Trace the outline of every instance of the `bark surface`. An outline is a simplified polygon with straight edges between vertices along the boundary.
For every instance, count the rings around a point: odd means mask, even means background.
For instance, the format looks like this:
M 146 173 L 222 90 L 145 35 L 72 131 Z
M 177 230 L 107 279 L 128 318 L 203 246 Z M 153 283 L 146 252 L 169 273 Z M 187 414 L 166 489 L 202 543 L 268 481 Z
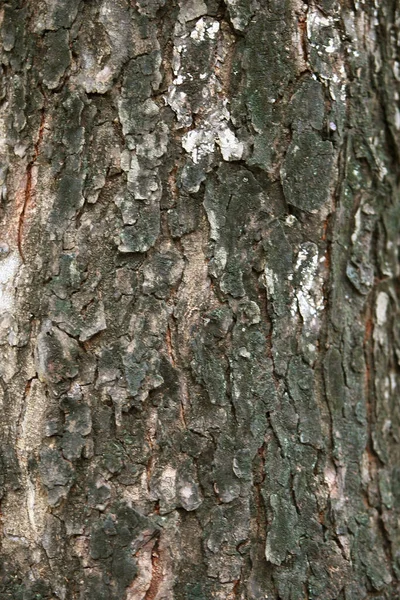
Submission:
M 1 600 L 332 600 L 395 599 L 400 597 L 400 407 L 398 398 L 400 351 L 399 299 L 400 11 L 397 1 L 309 0 L 10 0 L 0 5 L 1 41 L 0 126 L 0 392 Z

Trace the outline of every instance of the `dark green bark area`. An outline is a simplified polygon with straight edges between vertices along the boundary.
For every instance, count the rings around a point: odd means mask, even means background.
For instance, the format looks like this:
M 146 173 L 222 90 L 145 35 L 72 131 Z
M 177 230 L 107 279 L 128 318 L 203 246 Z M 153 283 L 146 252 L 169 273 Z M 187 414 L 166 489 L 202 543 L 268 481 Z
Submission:
M 398 594 L 399 416 L 397 398 L 399 341 L 397 320 L 398 233 L 396 85 L 392 70 L 395 6 L 350 8 L 326 1 L 319 7 L 295 8 L 288 2 L 120 2 L 6 3 L 2 25 L 2 62 L 8 76 L 5 88 L 9 196 L 1 209 L 8 216 L 17 200 L 15 179 L 26 169 L 25 210 L 27 223 L 18 227 L 26 280 L 19 284 L 14 328 L 20 369 L 7 383 L 10 389 L 2 438 L 5 512 L 11 514 L 10 497 L 26 511 L 28 479 L 36 494 L 30 518 L 17 534 L 4 522 L 3 553 L 8 555 L 1 591 L 5 598 L 124 599 L 333 599 L 396 598 Z M 32 377 L 43 386 L 46 408 L 36 447 L 20 452 L 24 428 L 11 426 L 13 403 L 22 402 L 21 415 L 29 409 L 25 382 Z M 377 45 L 357 33 L 361 19 L 376 19 Z M 373 56 L 381 52 L 383 66 L 377 74 Z M 35 374 L 26 366 L 35 355 Z

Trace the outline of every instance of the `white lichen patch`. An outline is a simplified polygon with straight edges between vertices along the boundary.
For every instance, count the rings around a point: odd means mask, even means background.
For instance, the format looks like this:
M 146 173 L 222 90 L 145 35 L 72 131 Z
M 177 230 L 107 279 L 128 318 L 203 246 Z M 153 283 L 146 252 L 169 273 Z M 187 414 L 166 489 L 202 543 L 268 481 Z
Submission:
M 191 156 L 194 163 L 198 163 L 204 157 L 215 152 L 216 143 L 220 148 L 223 159 L 227 161 L 238 160 L 242 158 L 244 150 L 244 144 L 238 140 L 233 131 L 229 128 L 228 123 L 230 119 L 230 115 L 225 106 L 222 109 L 218 108 L 209 114 L 198 128 L 190 131 L 182 138 L 182 146 Z
M 182 146 L 191 156 L 194 163 L 198 163 L 200 159 L 214 152 L 216 139 L 215 136 L 215 131 L 201 127 L 197 129 L 189 131 L 182 139 Z
M 353 244 L 355 244 L 358 238 L 361 231 L 361 208 L 360 208 L 356 211 L 355 218 L 355 228 L 351 236 L 351 240 Z
M 329 54 L 331 54 L 337 51 L 338 49 L 338 48 L 334 43 L 333 39 L 330 39 L 329 42 L 328 46 L 325 47 L 325 52 Z
M 386 323 L 387 317 L 387 310 L 389 302 L 389 296 L 384 292 L 380 292 L 378 295 L 376 305 L 376 311 L 377 325 L 381 327 Z
M 21 263 L 20 256 L 16 250 L 0 260 L 0 314 L 4 315 L 4 313 L 12 313 L 14 306 L 15 282 Z
M 335 18 L 332 16 L 325 16 L 318 8 L 309 7 L 307 14 L 307 37 L 310 45 L 314 52 L 319 57 L 316 62 L 319 76 L 330 81 L 341 72 L 342 60 L 340 56 L 341 41 L 335 23 Z M 344 83 L 345 75 L 339 79 Z
M 395 107 L 395 126 L 398 131 L 400 131 L 400 111 L 398 107 Z
M 332 464 L 328 464 L 325 468 L 324 475 L 325 482 L 329 491 L 329 495 L 332 500 L 334 498 L 335 504 L 338 508 L 343 509 L 346 505 L 345 484 L 346 474 L 347 468 L 344 466 L 336 467 Z
M 332 18 L 324 16 L 320 10 L 318 8 L 309 10 L 307 17 L 307 37 L 311 42 L 313 38 L 313 33 L 317 30 L 321 28 L 326 28 L 330 27 L 333 23 Z
M 293 215 L 288 215 L 285 220 L 286 225 L 287 225 L 290 227 L 292 227 L 297 221 L 296 217 Z
M 216 142 L 220 147 L 222 155 L 224 160 L 228 161 L 235 160 L 239 160 L 242 158 L 244 150 L 244 144 L 238 140 L 232 131 L 225 125 L 221 129 L 218 133 L 218 136 Z
M 168 94 L 166 98 L 167 103 L 175 113 L 178 123 L 178 127 L 189 127 L 192 122 L 192 112 L 190 108 L 190 104 L 187 97 L 187 94 L 181 90 L 178 89 L 178 86 L 182 83 L 175 83 L 175 81 L 182 81 L 178 76 L 175 80 L 173 85 L 169 87 Z
M 227 250 L 222 246 L 220 246 L 215 249 L 214 256 L 214 261 L 217 267 L 221 273 L 223 272 L 225 268 L 227 263 L 227 259 L 228 255 Z M 215 216 L 215 212 L 214 214 L 213 211 L 210 211 L 211 214 Z M 208 218 L 210 219 L 210 217 L 208 214 Z
M 323 284 L 323 280 L 318 252 L 318 248 L 315 243 L 308 242 L 300 246 L 295 267 L 295 271 L 296 287 L 293 301 L 291 307 L 291 312 L 293 319 L 300 313 L 303 323 L 304 351 L 312 358 L 315 354 L 317 350 L 317 345 L 313 343 L 317 336 L 320 328 L 320 316 L 324 308 Z
M 180 487 L 179 492 L 179 499 L 182 506 L 186 511 L 192 511 L 196 509 L 201 505 L 202 501 L 198 485 L 195 483 L 189 481 L 184 485 Z
M 220 25 L 218 21 L 208 22 L 203 18 L 200 18 L 196 23 L 195 27 L 190 34 L 190 37 L 194 40 L 198 42 L 203 41 L 207 38 L 214 40 L 216 37 L 220 28 Z
M 273 297 L 274 295 L 275 288 L 275 284 L 278 283 L 277 279 L 277 275 L 275 274 L 273 270 L 266 266 L 264 272 L 264 281 L 269 295 Z
M 219 21 L 210 17 L 202 17 L 193 25 L 182 25 L 175 30 L 175 41 L 172 64 L 175 77 L 165 97 L 166 102 L 176 114 L 177 128 L 192 126 L 194 114 L 198 115 L 196 121 L 196 127 L 185 133 L 182 139 L 182 146 L 189 155 L 194 163 L 199 163 L 203 159 L 215 153 L 216 149 L 220 148 L 223 160 L 230 161 L 239 160 L 243 157 L 244 145 L 235 135 L 231 121 L 231 116 L 227 106 L 228 101 L 224 94 L 223 86 L 218 74 L 225 60 L 224 45 L 220 43 L 222 34 Z M 203 54 L 209 55 L 210 61 L 208 68 L 196 73 L 192 72 L 197 53 L 203 62 Z
M 251 359 L 251 353 L 244 347 L 240 347 L 238 351 L 238 353 L 241 357 L 249 359 L 250 357 Z
M 387 338 L 387 332 L 386 328 L 387 320 L 387 315 L 389 304 L 389 295 L 385 292 L 379 292 L 376 302 L 375 311 L 376 323 L 374 331 L 374 339 L 382 345 L 386 344 Z

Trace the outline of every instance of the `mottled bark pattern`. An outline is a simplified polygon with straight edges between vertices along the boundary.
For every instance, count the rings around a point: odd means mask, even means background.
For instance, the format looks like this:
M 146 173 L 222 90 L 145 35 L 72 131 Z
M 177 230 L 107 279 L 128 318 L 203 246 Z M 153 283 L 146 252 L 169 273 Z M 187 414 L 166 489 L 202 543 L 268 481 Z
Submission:
M 1 37 L 0 128 L 0 244 L 1 556 L 1 600 L 305 600 L 395 599 L 400 597 L 400 411 L 398 397 L 400 351 L 399 300 L 399 55 L 400 12 L 395 0 L 224 0 L 8 0 L 0 6 Z

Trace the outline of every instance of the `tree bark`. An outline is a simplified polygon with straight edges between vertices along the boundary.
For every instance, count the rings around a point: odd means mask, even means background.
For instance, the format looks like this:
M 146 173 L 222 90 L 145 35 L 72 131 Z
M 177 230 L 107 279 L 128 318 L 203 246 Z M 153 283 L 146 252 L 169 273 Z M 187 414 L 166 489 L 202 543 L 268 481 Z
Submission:
M 2 38 L 0 104 L 0 245 L 1 557 L 0 596 L 2 600 L 317 600 L 399 599 L 400 595 L 400 415 L 398 397 L 400 353 L 399 298 L 400 9 L 396 0 L 309 0 L 9 0 L 0 6 Z

